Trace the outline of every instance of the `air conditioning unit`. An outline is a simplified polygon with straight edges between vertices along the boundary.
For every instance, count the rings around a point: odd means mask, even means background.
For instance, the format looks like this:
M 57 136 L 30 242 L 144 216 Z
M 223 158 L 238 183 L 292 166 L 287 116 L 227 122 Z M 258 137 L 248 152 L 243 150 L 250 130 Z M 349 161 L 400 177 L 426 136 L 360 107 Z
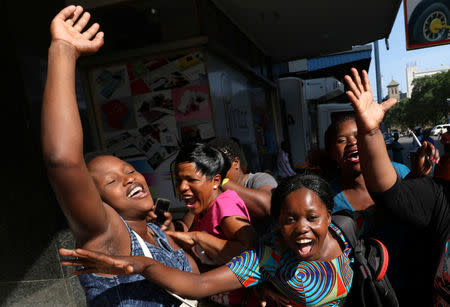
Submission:
M 331 99 L 344 93 L 344 84 L 332 77 L 324 78 L 311 79 L 305 80 L 305 100 L 320 100 L 325 101 Z

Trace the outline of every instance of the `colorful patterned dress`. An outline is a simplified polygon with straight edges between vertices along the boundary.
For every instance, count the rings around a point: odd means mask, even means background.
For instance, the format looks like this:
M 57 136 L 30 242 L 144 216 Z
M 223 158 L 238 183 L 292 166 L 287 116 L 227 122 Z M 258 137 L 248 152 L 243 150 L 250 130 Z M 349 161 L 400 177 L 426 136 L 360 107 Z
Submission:
M 293 306 L 342 306 L 350 290 L 354 271 L 351 269 L 349 256 L 351 249 L 343 234 L 335 225 L 331 224 L 329 229 L 341 239 L 345 247 L 341 255 L 330 261 L 299 261 L 292 250 L 282 240 L 280 233 L 274 234 L 268 243 L 260 244 L 256 250 L 249 250 L 232 259 L 227 265 L 235 274 L 244 287 L 250 287 L 268 280 L 283 294 L 288 298 Z

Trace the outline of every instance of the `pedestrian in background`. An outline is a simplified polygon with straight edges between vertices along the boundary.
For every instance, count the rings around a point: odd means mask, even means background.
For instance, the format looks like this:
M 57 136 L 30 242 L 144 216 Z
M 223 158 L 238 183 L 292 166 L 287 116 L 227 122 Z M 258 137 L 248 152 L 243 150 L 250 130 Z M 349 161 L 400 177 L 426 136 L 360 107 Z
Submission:
M 394 140 L 391 145 L 392 155 L 393 161 L 399 163 L 403 163 L 403 146 L 398 142 L 399 138 L 399 134 L 398 133 L 394 133 L 393 138 L 394 136 Z
M 281 144 L 280 149 L 278 154 L 276 176 L 283 178 L 295 175 L 296 173 L 291 166 L 289 159 L 289 153 L 288 155 L 289 147 L 288 149 L 288 144 L 285 140 L 281 142 Z

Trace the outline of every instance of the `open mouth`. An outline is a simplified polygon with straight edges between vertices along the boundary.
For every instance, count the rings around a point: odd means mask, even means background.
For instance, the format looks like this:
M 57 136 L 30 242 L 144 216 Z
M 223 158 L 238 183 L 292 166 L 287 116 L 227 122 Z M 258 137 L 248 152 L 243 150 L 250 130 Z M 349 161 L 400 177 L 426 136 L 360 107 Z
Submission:
M 296 241 L 296 245 L 298 253 L 300 256 L 305 258 L 309 256 L 311 253 L 314 243 L 315 242 L 311 239 L 301 239 Z
M 358 151 L 354 151 L 350 153 L 345 156 L 344 159 L 346 162 L 355 163 L 359 163 L 359 155 Z
M 196 199 L 195 198 L 193 195 L 183 195 L 183 197 L 182 198 L 185 203 L 186 207 L 189 209 L 195 208 Z
M 146 192 L 144 187 L 143 185 L 139 183 L 134 183 L 136 184 L 131 185 L 128 190 L 127 193 L 127 197 L 133 199 L 140 199 L 146 197 L 148 193 Z

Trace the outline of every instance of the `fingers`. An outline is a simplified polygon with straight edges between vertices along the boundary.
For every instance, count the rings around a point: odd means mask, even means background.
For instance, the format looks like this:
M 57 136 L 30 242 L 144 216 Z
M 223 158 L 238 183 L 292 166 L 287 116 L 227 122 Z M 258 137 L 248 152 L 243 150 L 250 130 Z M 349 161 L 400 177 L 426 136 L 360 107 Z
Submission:
M 367 91 L 372 92 L 372 91 L 369 79 L 368 74 L 366 70 L 363 70 L 362 72 L 363 78 L 363 82 L 364 90 Z
M 71 5 L 69 6 L 68 6 L 59 12 L 55 17 L 55 19 L 60 19 L 64 21 L 65 21 L 71 17 L 74 12 L 76 8 L 76 6 L 75 5 Z
M 60 248 L 59 250 L 59 254 L 63 256 L 74 256 L 75 258 L 74 254 L 74 250 L 70 249 Z
M 354 95 L 358 100 L 361 95 L 361 93 L 358 88 L 353 79 L 348 75 L 347 74 L 344 78 L 351 92 L 353 92 Z
M 87 12 L 86 11 L 76 23 L 73 27 L 73 28 L 79 32 L 81 32 L 87 24 L 89 22 L 90 18 L 90 14 Z
M 157 216 L 155 212 L 154 211 L 150 211 L 147 217 L 151 220 L 156 220 Z
M 356 85 L 357 86 L 360 93 L 362 93 L 364 90 L 360 76 L 358 72 L 354 67 L 353 69 L 352 67 L 351 72 L 353 76 L 353 80 Z
M 93 45 L 94 50 L 95 52 L 97 51 L 103 46 L 104 42 L 104 33 L 102 32 L 98 32 L 95 36 L 93 40 L 91 41 Z
M 381 103 L 381 107 L 382 106 L 385 113 L 394 106 L 397 102 L 398 101 L 394 98 L 391 98 Z
M 346 92 L 347 96 L 351 102 L 356 112 L 357 111 L 359 110 L 359 100 L 352 91 L 348 91 Z
M 127 265 L 125 269 L 127 270 L 125 271 L 131 274 L 135 272 L 135 268 L 131 265 Z
M 76 7 L 71 16 L 67 16 L 65 20 L 66 24 L 70 25 L 71 26 L 75 23 L 83 11 L 83 8 L 80 6 L 76 6 Z
M 438 164 L 440 160 L 440 153 L 438 149 L 433 146 L 434 151 L 432 155 L 433 159 L 434 159 L 434 163 Z

